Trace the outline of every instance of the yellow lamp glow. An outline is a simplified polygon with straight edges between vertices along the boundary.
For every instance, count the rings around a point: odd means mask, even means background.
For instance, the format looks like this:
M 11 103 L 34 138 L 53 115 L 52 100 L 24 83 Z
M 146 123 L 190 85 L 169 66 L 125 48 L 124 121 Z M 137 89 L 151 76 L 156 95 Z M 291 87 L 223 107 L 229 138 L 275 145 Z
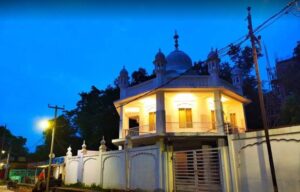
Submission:
M 211 110 L 215 110 L 215 108 L 214 99 L 212 98 L 208 98 L 207 100 L 209 109 Z M 228 99 L 222 96 L 221 98 L 221 102 L 223 103 L 228 101 Z
M 40 119 L 37 123 L 37 127 L 41 130 L 45 130 L 49 128 L 50 127 L 50 123 L 48 119 Z
M 193 108 L 195 105 L 196 99 L 194 95 L 190 93 L 179 93 L 174 96 L 174 107 L 177 108 Z
M 139 111 L 140 111 L 138 107 L 127 107 L 129 108 L 125 108 L 125 113 L 139 113 Z

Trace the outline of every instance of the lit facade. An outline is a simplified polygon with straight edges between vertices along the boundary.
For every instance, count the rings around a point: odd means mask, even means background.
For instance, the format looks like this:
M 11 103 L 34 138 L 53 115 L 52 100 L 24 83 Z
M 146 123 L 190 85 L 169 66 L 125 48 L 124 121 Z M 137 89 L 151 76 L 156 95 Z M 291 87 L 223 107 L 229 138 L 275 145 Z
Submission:
M 121 71 L 118 80 L 120 91 L 120 100 L 116 101 L 115 104 L 120 116 L 119 139 L 113 141 L 116 145 L 123 146 L 127 135 L 130 136 L 133 143 L 141 138 L 148 138 L 149 144 L 153 143 L 159 138 L 164 137 L 175 136 L 209 136 L 213 138 L 215 136 L 223 136 L 230 132 L 240 133 L 245 132 L 246 128 L 244 109 L 244 104 L 249 102 L 246 98 L 242 96 L 242 79 L 241 72 L 238 68 L 234 68 L 232 72 L 232 77 L 233 85 L 219 78 L 219 62 L 217 51 L 212 50 L 208 56 L 207 61 L 209 75 L 199 75 L 192 68 L 192 61 L 188 55 L 178 49 L 178 42 L 176 38 L 175 50 L 165 57 L 163 53 L 159 50 L 155 57 L 154 64 L 156 77 L 152 79 L 134 86 L 129 86 L 129 80 L 128 73 L 124 67 Z M 137 146 L 148 144 L 146 143 L 137 142 Z

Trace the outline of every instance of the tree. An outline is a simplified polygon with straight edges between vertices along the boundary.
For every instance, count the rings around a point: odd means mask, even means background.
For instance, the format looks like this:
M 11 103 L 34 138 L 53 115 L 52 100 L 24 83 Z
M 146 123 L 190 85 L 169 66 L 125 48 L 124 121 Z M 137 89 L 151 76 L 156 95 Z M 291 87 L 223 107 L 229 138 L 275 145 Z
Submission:
M 135 85 L 146 81 L 151 79 L 155 77 L 155 75 L 153 72 L 152 75 L 148 75 L 147 71 L 143 68 L 139 68 L 138 70 L 134 71 L 131 75 L 131 83 L 129 84 L 134 85 Z
M 299 95 L 291 94 L 286 99 L 281 110 L 280 120 L 282 125 L 291 125 L 300 124 L 300 99 Z
M 111 140 L 118 137 L 119 121 L 119 117 L 113 103 L 115 100 L 119 99 L 119 89 L 115 87 L 108 86 L 105 90 L 99 90 L 93 85 L 89 93 L 84 92 L 80 94 L 81 98 L 77 103 L 77 107 L 73 111 L 72 119 L 72 123 L 78 127 L 78 132 L 82 138 L 86 140 L 89 149 L 98 150 L 102 136 L 104 136 L 107 142 L 108 148 L 112 149 L 117 148 L 111 142 Z
M 293 53 L 295 58 L 299 61 L 300 61 L 300 41 L 298 41 L 296 47 L 294 49 L 294 53 Z
M 300 107 L 300 87 L 299 83 L 297 83 L 300 78 L 300 42 L 298 41 L 296 46 L 294 49 L 294 57 L 292 58 L 290 63 L 283 74 L 280 75 L 281 78 L 279 79 L 281 86 L 283 86 L 287 95 L 281 109 L 280 118 L 280 124 L 283 125 L 290 125 L 299 124 L 300 122 L 300 115 L 299 111 Z
M 238 66 L 241 68 L 243 75 L 243 92 L 246 97 L 251 100 L 251 103 L 246 105 L 245 108 L 245 114 L 247 121 L 247 125 L 248 129 L 257 129 L 262 128 L 262 120 L 260 111 L 258 94 L 256 77 L 253 75 L 254 67 L 252 54 L 252 50 L 251 48 L 247 46 L 243 48 L 239 46 L 233 45 L 231 45 L 228 54 L 230 58 L 234 65 Z M 229 66 L 226 66 L 223 70 L 229 70 Z M 262 56 L 259 52 L 258 56 Z
M 5 150 L 6 152 L 10 151 L 10 154 L 13 156 L 25 156 L 28 154 L 28 150 L 25 146 L 27 139 L 23 137 L 19 136 L 16 136 L 11 133 L 9 129 L 8 129 L 4 126 L 0 126 L 0 135 L 1 143 L 0 143 L 2 150 Z
M 71 124 L 69 116 L 70 116 L 72 112 L 68 112 L 64 115 L 62 115 L 57 118 L 56 124 L 54 144 L 54 148 L 53 153 L 54 153 L 56 157 L 63 156 L 65 155 L 68 147 L 71 146 L 73 149 L 73 153 L 76 153 L 77 149 L 79 149 L 82 143 L 82 140 L 77 133 L 77 127 L 73 126 Z M 49 155 L 52 135 L 52 129 L 47 129 L 47 130 L 43 132 L 44 143 L 43 144 L 36 147 L 36 149 L 35 153 L 31 154 L 30 159 L 36 161 L 40 161 L 47 160 Z M 51 121 L 53 122 L 53 118 Z

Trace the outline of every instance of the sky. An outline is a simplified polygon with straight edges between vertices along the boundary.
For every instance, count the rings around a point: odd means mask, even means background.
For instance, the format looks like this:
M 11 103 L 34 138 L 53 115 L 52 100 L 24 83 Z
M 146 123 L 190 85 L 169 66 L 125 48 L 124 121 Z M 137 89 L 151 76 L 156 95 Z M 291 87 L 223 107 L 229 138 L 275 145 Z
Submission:
M 252 6 L 253 23 L 254 27 L 258 25 L 285 6 L 288 1 L 273 1 L 269 0 L 253 1 L 229 1 L 225 3 L 221 1 L 212 1 L 212 3 L 190 2 L 182 3 L 175 1 L 171 4 L 166 1 L 161 2 L 143 3 L 132 2 L 116 4 L 86 4 L 36 5 L 16 6 L 8 5 L 0 11 L 0 69 L 1 73 L 0 84 L 1 89 L 0 102 L 0 125 L 6 124 L 13 134 L 27 138 L 27 147 L 34 152 L 35 146 L 42 143 L 42 133 L 35 128 L 37 119 L 45 117 L 53 117 L 54 111 L 48 108 L 48 104 L 64 106 L 68 110 L 74 109 L 79 98 L 79 93 L 84 91 L 88 92 L 93 84 L 101 90 L 113 83 L 124 65 L 130 73 L 140 67 L 146 68 L 150 73 L 153 69 L 152 61 L 159 48 L 167 55 L 174 50 L 173 34 L 176 29 L 179 35 L 179 49 L 187 53 L 193 61 L 204 60 L 211 48 L 222 48 L 247 33 L 246 9 L 248 5 Z M 273 66 L 276 58 L 286 58 L 292 55 L 293 48 L 300 39 L 300 13 L 295 10 L 292 14 L 285 15 L 261 32 L 262 39 L 268 50 L 271 63 Z M 266 60 L 263 56 L 259 61 L 262 78 L 266 80 Z M 222 58 L 223 62 L 229 58 Z

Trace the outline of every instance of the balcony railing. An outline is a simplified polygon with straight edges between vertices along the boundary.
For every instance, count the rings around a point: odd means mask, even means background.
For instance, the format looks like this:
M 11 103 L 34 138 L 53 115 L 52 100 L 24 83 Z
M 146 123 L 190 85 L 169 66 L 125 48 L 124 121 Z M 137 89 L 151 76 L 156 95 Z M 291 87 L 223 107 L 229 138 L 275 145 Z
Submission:
M 208 132 L 216 132 L 217 130 L 215 124 L 211 122 L 188 122 L 184 123 L 178 122 L 166 122 L 166 132 L 201 132 L 199 133 Z
M 193 132 L 204 133 L 217 133 L 217 129 L 215 124 L 211 122 L 193 122 L 189 123 L 171 122 L 166 122 L 166 132 L 173 133 Z M 127 129 L 124 130 L 125 136 L 139 136 L 149 134 L 156 133 L 156 129 L 155 125 L 151 126 L 147 125 L 144 125 L 140 126 L 134 127 Z M 224 126 L 224 130 L 226 134 L 242 133 L 246 131 L 244 130 L 246 129 L 235 126 L 233 126 L 229 123 L 225 123 Z
M 233 125 L 229 123 L 225 123 L 224 128 L 225 133 L 230 134 L 243 133 L 247 130 L 244 128 L 238 127 Z
M 143 126 L 132 127 L 128 129 L 123 130 L 125 131 L 125 136 L 138 136 L 148 134 L 154 133 L 156 132 L 156 128 L 155 125 L 150 126 L 148 125 L 141 125 Z

